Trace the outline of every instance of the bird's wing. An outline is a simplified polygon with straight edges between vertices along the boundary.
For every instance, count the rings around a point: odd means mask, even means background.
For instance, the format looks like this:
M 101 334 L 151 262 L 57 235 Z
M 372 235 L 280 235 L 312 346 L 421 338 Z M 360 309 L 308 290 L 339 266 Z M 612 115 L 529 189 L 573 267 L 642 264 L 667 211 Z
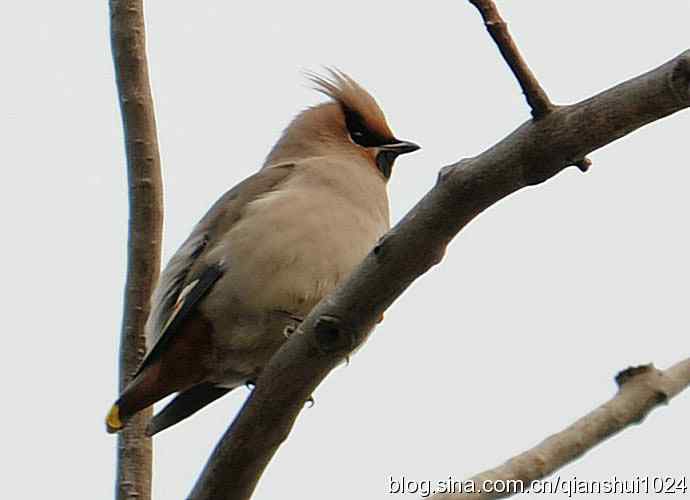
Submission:
M 194 229 L 192 233 L 171 259 L 162 273 L 152 297 L 150 314 L 146 326 L 147 342 L 149 346 L 148 352 L 137 371 L 136 376 L 163 351 L 172 337 L 182 330 L 185 321 L 224 273 L 225 267 L 233 264 L 225 262 L 206 262 L 200 266 L 200 257 L 230 230 L 240 218 L 244 207 L 253 200 L 277 188 L 293 171 L 294 164 L 288 163 L 262 170 L 242 182 L 224 194 L 211 208 Z

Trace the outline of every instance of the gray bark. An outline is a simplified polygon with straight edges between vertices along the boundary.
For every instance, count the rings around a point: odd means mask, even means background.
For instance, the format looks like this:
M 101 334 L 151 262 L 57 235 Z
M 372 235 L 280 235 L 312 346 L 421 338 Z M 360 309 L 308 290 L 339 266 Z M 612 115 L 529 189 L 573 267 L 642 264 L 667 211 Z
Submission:
M 144 324 L 148 315 L 150 295 L 159 275 L 163 210 L 162 184 L 153 101 L 151 95 L 145 47 L 145 32 L 142 0 L 110 0 L 112 50 L 125 139 L 130 209 L 126 284 L 124 294 L 124 309 L 121 335 L 119 373 L 120 391 L 126 386 L 145 354 Z M 151 409 L 146 409 L 133 418 L 118 436 L 116 494 L 117 500 L 149 500 L 151 496 L 151 479 L 152 449 L 151 440 L 143 433 L 151 415 Z

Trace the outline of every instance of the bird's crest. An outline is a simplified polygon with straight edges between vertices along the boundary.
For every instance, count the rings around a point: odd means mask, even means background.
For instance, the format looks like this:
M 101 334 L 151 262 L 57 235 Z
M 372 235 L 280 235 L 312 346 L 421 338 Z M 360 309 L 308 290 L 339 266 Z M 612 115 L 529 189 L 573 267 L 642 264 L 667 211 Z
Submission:
M 336 69 L 326 68 L 330 76 L 322 76 L 308 71 L 306 76 L 314 85 L 314 89 L 324 94 L 340 104 L 348 120 L 359 120 L 370 131 L 383 138 L 392 138 L 393 136 L 382 111 L 373 97 L 348 75 Z

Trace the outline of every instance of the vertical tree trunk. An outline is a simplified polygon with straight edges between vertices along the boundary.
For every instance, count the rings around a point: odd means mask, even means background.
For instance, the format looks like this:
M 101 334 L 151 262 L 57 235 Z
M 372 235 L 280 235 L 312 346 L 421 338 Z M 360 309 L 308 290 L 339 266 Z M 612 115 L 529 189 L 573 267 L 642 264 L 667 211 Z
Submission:
M 153 102 L 151 95 L 145 47 L 145 26 L 142 0 L 110 0 L 112 50 L 123 124 L 126 151 L 130 209 L 127 274 L 120 350 L 119 381 L 121 391 L 129 381 L 146 351 L 144 325 L 148 315 L 150 296 L 159 274 L 163 212 L 162 185 Z M 149 409 L 135 416 L 118 436 L 116 495 L 117 500 L 149 500 L 151 496 L 151 476 L 152 454 L 151 440 L 143 432 L 152 413 Z

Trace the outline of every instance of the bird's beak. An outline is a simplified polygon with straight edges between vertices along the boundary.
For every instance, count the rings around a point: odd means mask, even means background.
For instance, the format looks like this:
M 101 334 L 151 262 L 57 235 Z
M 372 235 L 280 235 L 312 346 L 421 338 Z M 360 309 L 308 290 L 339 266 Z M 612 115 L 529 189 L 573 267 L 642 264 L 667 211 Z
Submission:
M 385 178 L 389 180 L 392 169 L 395 160 L 399 155 L 416 151 L 420 149 L 420 146 L 412 142 L 395 140 L 395 142 L 378 146 L 378 152 L 376 156 L 376 165 Z
M 384 145 L 379 147 L 381 151 L 394 154 L 395 156 L 399 155 L 413 152 L 418 150 L 422 147 L 412 142 L 406 141 L 400 141 L 393 143 Z

